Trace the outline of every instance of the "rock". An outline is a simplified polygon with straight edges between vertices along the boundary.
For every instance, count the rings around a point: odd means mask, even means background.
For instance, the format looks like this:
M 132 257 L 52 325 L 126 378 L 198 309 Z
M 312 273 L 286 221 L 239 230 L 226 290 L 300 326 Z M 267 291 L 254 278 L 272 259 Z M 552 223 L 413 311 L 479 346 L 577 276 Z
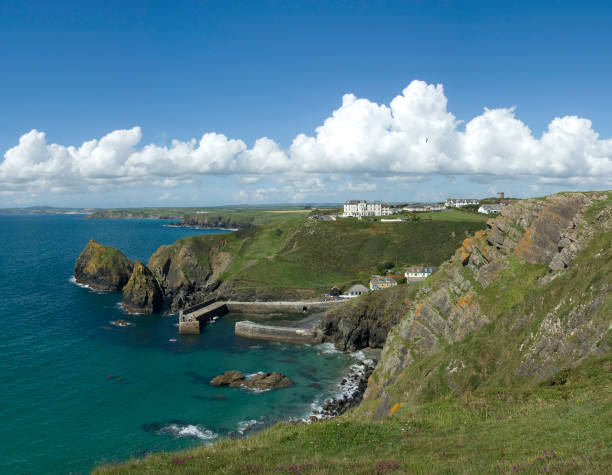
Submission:
M 232 371 L 228 371 L 221 375 L 217 376 L 211 380 L 211 384 L 215 386 L 227 386 L 236 381 L 244 381 L 244 376 L 241 371 L 234 370 Z
M 350 302 L 329 310 L 324 314 L 319 328 L 324 341 L 331 342 L 339 349 L 353 351 L 367 347 L 376 348 L 382 348 L 389 330 L 403 316 L 410 306 L 410 299 L 417 286 L 407 284 L 362 295 Z
M 102 245 L 92 239 L 86 246 L 78 258 L 75 265 L 75 278 L 78 283 L 85 284 L 96 290 L 106 290 L 117 291 L 122 290 L 130 278 L 133 267 L 132 262 L 118 250 L 112 247 Z
M 153 273 L 140 261 L 135 261 L 132 274 L 128 282 L 123 289 L 123 298 L 122 305 L 125 310 L 130 313 L 145 313 L 147 314 L 159 312 L 163 306 L 163 293 Z
M 221 250 L 226 243 L 223 239 L 206 236 L 192 236 L 181 239 L 169 246 L 161 246 L 149 259 L 148 266 L 155 276 L 172 310 L 177 310 L 206 299 L 209 294 L 216 290 L 219 285 L 218 278 L 231 261 L 231 255 Z
M 277 372 L 258 373 L 247 379 L 241 371 L 233 370 L 235 371 L 229 371 L 212 379 L 210 384 L 217 386 L 223 386 L 238 387 L 261 390 L 267 390 L 281 388 L 290 386 L 294 383 L 288 377 L 281 373 Z
M 252 389 L 265 390 L 288 387 L 294 384 L 288 377 L 281 373 L 277 372 L 269 372 L 267 373 L 259 373 L 241 382 L 240 386 Z

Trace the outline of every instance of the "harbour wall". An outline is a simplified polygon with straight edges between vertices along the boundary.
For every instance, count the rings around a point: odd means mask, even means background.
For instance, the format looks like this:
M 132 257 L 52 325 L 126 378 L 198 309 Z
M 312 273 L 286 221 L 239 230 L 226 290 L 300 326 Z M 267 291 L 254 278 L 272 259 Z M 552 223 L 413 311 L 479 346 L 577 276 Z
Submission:
M 315 329 L 308 329 L 288 327 L 281 327 L 257 324 L 248 320 L 235 323 L 235 335 L 253 339 L 261 339 L 275 341 L 281 341 L 297 343 L 314 343 L 318 341 L 317 334 Z

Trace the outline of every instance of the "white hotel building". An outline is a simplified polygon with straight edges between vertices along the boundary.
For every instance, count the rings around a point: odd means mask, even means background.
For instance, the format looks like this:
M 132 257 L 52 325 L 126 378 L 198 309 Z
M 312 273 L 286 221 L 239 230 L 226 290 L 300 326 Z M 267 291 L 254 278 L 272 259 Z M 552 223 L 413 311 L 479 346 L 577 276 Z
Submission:
M 370 202 L 363 200 L 347 200 L 344 205 L 343 217 L 355 217 L 359 218 L 365 216 L 388 216 L 392 214 L 390 206 L 379 201 L 374 201 Z

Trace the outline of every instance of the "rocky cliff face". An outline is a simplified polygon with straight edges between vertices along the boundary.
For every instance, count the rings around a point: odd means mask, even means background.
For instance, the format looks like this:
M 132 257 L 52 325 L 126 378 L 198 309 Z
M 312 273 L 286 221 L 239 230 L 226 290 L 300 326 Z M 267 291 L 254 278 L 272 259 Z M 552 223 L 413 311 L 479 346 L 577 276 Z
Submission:
M 324 341 L 331 342 L 339 349 L 352 351 L 366 347 L 377 348 L 382 348 L 390 329 L 397 324 L 410 307 L 411 301 L 416 291 L 416 286 L 407 284 L 366 294 L 348 303 L 327 311 L 323 316 L 320 326 L 320 331 Z
M 122 305 L 125 311 L 132 313 L 143 313 L 147 314 L 159 312 L 162 308 L 164 302 L 163 293 L 153 273 L 140 261 L 135 261 L 133 271 L 129 280 L 123 290 L 123 296 Z
M 185 226 L 189 226 L 207 228 L 241 229 L 249 229 L 254 227 L 254 218 L 252 217 L 241 219 L 233 218 L 221 215 L 201 214 L 185 214 L 182 219 L 181 224 Z
M 610 292 L 612 272 L 611 192 L 597 193 L 569 193 L 518 202 L 505 208 L 499 217 L 488 222 L 489 229 L 466 239 L 453 257 L 422 285 L 400 322 L 390 331 L 377 367 L 369 382 L 365 397 L 371 415 L 382 418 L 394 402 L 421 399 L 434 392 L 458 392 L 485 386 L 493 381 L 509 385 L 541 381 L 561 369 L 578 363 L 589 357 L 605 354 L 611 349 L 612 307 Z
M 216 289 L 218 276 L 229 263 L 231 256 L 221 251 L 226 242 L 222 239 L 214 241 L 205 236 L 195 236 L 188 239 L 182 239 L 169 246 L 162 246 L 151 256 L 148 265 L 160 285 L 166 300 L 173 310 L 176 310 L 205 299 L 207 295 Z
M 76 261 L 75 270 L 75 278 L 77 282 L 88 285 L 94 289 L 99 290 L 106 290 L 117 291 L 122 289 L 128 281 L 132 272 L 133 267 L 132 262 L 119 251 L 113 247 L 101 245 L 94 240 L 90 240 Z

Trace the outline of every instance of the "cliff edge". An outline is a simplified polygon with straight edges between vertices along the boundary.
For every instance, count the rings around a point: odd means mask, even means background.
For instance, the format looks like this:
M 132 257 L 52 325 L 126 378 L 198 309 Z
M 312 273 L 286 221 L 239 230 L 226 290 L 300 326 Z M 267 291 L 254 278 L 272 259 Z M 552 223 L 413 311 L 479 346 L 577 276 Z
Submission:
M 611 224 L 612 192 L 566 193 L 517 202 L 505 208 L 499 217 L 489 220 L 487 229 L 465 239 L 461 247 L 422 285 L 401 321 L 390 331 L 378 365 L 369 382 L 362 411 L 376 418 L 386 416 L 394 403 L 406 401 L 418 402 L 442 395 L 469 391 L 489 386 L 508 386 L 539 383 L 560 370 L 578 365 L 588 358 L 607 354 L 612 347 L 611 330 L 612 306 L 610 294 L 612 267 Z

